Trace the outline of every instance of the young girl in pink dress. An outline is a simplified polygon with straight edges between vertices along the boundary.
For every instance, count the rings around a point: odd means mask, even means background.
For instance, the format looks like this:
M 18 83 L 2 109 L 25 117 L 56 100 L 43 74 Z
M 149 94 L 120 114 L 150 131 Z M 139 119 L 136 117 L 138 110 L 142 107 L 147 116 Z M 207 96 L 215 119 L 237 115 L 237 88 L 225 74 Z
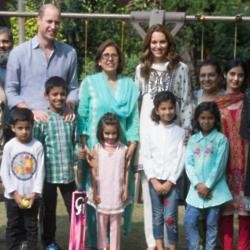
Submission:
M 110 250 L 120 250 L 120 228 L 122 213 L 124 209 L 124 204 L 128 196 L 128 168 L 129 162 L 126 162 L 125 157 L 127 147 L 120 142 L 121 138 L 121 128 L 117 116 L 111 113 L 107 113 L 99 120 L 97 131 L 97 138 L 99 143 L 95 145 L 91 155 L 88 159 L 88 161 L 91 167 L 92 178 L 93 200 L 96 206 L 97 216 L 97 229 L 98 249 L 107 249 L 107 232 L 110 232 L 109 239 L 110 237 Z

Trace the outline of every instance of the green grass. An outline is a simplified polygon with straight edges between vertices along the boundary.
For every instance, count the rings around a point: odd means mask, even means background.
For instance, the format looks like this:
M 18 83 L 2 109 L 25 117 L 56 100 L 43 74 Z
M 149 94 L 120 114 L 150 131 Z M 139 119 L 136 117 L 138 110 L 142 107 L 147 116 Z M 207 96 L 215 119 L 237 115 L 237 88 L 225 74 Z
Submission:
M 143 208 L 142 204 L 135 204 L 135 207 L 133 215 L 133 221 L 131 233 L 127 236 L 122 236 L 121 245 L 121 250 L 146 250 L 146 245 L 144 236 L 143 225 Z M 57 241 L 64 250 L 68 250 L 69 228 L 69 223 L 67 214 L 64 205 L 60 196 L 59 196 L 57 208 Z M 5 234 L 6 216 L 4 204 L 2 201 L 0 204 L 0 250 L 5 249 L 5 242 L 4 240 Z M 180 227 L 180 233 L 181 238 L 180 242 L 183 243 L 179 245 L 183 245 L 184 240 L 183 235 L 183 229 L 181 224 Z M 177 249 L 185 249 L 184 246 Z M 180 217 L 182 217 L 182 208 L 181 210 Z M 179 222 L 182 222 L 182 218 L 180 218 Z
M 121 245 L 121 250 L 145 250 L 146 248 L 143 227 L 143 208 L 142 204 L 135 204 L 135 207 L 133 215 L 133 220 L 132 229 L 131 233 L 127 236 L 122 236 Z M 69 228 L 69 223 L 67 214 L 64 205 L 60 196 L 59 196 L 57 208 L 57 241 L 64 250 L 68 250 Z M 4 204 L 3 202 L 0 202 L 0 250 L 5 250 L 5 239 L 4 241 L 5 234 L 6 216 Z M 186 249 L 186 244 L 184 236 L 183 227 L 183 215 L 184 209 L 181 205 L 179 208 L 179 239 L 178 250 Z

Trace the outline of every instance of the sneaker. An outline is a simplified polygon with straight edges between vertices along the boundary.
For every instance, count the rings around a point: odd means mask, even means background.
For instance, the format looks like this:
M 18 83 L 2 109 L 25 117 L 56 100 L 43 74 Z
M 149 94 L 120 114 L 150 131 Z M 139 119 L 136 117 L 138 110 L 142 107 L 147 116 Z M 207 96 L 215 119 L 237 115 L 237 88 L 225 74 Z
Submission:
M 61 250 L 61 249 L 57 243 L 52 243 L 50 244 L 45 247 L 45 250 Z
M 28 250 L 28 245 L 27 241 L 24 241 L 20 244 L 19 249 L 20 250 Z

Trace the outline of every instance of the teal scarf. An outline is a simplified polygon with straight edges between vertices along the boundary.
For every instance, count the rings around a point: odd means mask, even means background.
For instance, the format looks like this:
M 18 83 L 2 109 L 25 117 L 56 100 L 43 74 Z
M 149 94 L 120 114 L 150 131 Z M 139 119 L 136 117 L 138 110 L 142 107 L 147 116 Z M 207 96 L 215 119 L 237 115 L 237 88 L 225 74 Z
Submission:
M 88 79 L 93 84 L 96 91 L 97 96 L 102 100 L 104 105 L 110 108 L 112 112 L 121 117 L 125 118 L 129 116 L 133 110 L 139 96 L 139 92 L 132 79 L 128 77 L 124 77 L 120 76 L 117 77 L 117 84 L 116 89 L 112 90 L 111 86 L 109 84 L 106 75 L 102 72 L 89 76 Z

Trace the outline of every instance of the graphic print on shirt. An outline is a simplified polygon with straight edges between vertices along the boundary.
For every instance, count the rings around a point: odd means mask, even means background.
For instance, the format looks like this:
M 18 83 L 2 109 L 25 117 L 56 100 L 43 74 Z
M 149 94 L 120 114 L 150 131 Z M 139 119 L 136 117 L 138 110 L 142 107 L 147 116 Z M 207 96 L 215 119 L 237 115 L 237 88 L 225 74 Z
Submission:
M 23 180 L 23 181 L 31 179 L 31 178 L 36 171 L 37 167 L 37 162 L 34 156 L 31 154 L 27 152 L 21 152 L 16 155 L 13 158 L 11 165 L 11 169 L 13 173 L 19 180 Z

